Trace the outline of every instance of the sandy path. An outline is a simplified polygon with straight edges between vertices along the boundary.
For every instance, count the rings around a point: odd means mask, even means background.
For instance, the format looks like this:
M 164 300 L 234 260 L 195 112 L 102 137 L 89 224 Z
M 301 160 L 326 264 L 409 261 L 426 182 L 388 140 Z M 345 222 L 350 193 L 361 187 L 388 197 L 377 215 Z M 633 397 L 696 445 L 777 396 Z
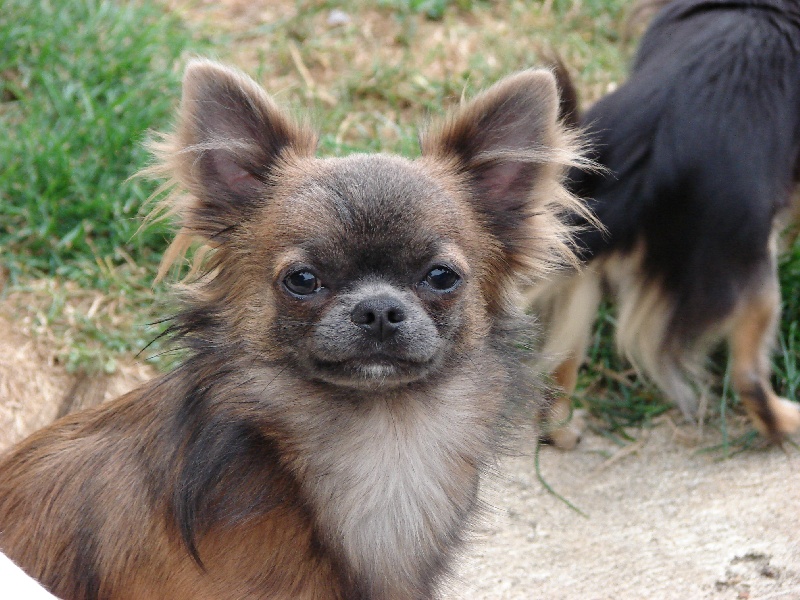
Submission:
M 542 474 L 550 485 L 587 513 L 588 519 L 578 515 L 546 491 L 535 476 L 533 456 L 517 457 L 504 463 L 505 478 L 489 496 L 497 510 L 487 522 L 462 569 L 463 582 L 449 598 L 512 599 L 534 598 L 574 600 L 629 599 L 800 599 L 800 452 L 776 448 L 748 452 L 726 460 L 688 448 L 674 439 L 672 429 L 663 424 L 650 431 L 640 449 L 609 465 L 598 450 L 614 451 L 615 447 L 601 437 L 589 435 L 575 452 L 565 453 L 545 447 L 540 458 Z

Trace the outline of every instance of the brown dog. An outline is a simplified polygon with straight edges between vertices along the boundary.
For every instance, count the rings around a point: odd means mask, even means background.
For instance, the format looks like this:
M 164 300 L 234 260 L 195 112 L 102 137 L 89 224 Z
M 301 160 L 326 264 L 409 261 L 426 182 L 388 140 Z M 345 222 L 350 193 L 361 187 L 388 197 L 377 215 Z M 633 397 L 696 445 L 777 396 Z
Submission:
M 169 201 L 182 226 L 177 246 L 194 237 L 211 248 L 196 279 L 183 288 L 184 306 L 170 332 L 191 353 L 180 368 L 113 402 L 63 419 L 12 449 L 0 464 L 0 550 L 64 599 L 427 598 L 435 595 L 474 514 L 480 477 L 496 454 L 510 418 L 535 392 L 524 376 L 529 323 L 518 310 L 517 283 L 570 256 L 560 215 L 576 207 L 560 183 L 563 165 L 575 157 L 557 121 L 558 98 L 554 78 L 548 71 L 527 71 L 508 78 L 460 108 L 422 138 L 422 157 L 414 161 L 379 154 L 315 159 L 315 133 L 289 119 L 251 79 L 212 62 L 194 61 L 187 68 L 177 130 L 155 146 L 162 167 L 177 186 Z

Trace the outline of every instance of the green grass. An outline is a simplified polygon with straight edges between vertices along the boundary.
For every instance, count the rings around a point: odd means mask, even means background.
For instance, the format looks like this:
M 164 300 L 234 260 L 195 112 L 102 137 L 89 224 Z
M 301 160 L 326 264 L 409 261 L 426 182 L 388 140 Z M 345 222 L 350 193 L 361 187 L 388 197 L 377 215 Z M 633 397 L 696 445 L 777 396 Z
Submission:
M 792 399 L 797 399 L 800 391 L 800 325 L 797 320 L 800 316 L 800 237 L 798 237 L 791 248 L 784 253 L 779 263 L 779 268 L 783 302 L 783 316 L 779 330 L 778 341 L 778 351 L 775 362 L 777 380 L 776 385 L 778 392 Z
M 130 178 L 150 160 L 141 142 L 149 129 L 165 127 L 170 121 L 179 95 L 180 57 L 194 45 L 188 29 L 153 3 L 95 0 L 5 0 L 0 15 L 0 132 L 0 252 L 11 283 L 9 294 L 20 318 L 28 318 L 34 331 L 46 331 L 69 368 L 112 371 L 117 356 L 131 354 L 142 348 L 145 337 L 155 335 L 144 323 L 155 318 L 151 275 L 168 239 L 166 225 L 154 226 L 137 235 L 142 207 L 154 188 L 153 182 Z M 114 300 L 108 310 L 90 311 L 91 303 L 82 303 L 74 288 L 100 290 Z M 43 291 L 35 280 L 50 277 L 61 283 Z
M 190 43 L 190 36 L 180 24 L 149 3 L 94 0 L 5 0 L 0 15 L 0 68 L 1 73 L 0 140 L 0 245 L 14 280 L 24 274 L 57 275 L 89 285 L 103 285 L 106 279 L 96 266 L 97 261 L 155 263 L 164 245 L 164 228 L 152 227 L 137 237 L 140 208 L 153 189 L 148 182 L 127 179 L 149 160 L 140 142 L 148 128 L 165 126 L 177 100 L 179 76 L 176 71 L 177 61 Z
M 434 20 L 440 20 L 444 17 L 445 12 L 455 7 L 467 11 L 476 3 L 472 0 L 379 0 L 378 5 L 385 8 L 394 10 L 401 13 L 423 14 L 428 18 Z

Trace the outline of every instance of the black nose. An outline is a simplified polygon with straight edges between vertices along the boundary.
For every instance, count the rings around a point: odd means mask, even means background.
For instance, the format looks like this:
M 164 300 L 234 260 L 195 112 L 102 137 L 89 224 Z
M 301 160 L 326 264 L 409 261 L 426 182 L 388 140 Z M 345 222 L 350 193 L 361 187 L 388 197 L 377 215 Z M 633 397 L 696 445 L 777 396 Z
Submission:
M 362 328 L 373 337 L 382 342 L 391 337 L 405 319 L 405 313 L 399 300 L 391 296 L 377 296 L 362 300 L 354 307 L 351 313 L 352 322 Z

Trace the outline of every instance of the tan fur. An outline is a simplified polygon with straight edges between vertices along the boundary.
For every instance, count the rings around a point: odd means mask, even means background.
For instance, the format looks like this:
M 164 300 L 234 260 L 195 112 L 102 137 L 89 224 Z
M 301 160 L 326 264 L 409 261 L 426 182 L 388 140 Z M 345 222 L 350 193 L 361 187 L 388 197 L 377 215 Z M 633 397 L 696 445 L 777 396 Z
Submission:
M 666 348 L 663 341 L 672 311 L 658 281 L 648 279 L 643 270 L 644 247 L 641 243 L 630 253 L 625 255 L 615 254 L 604 261 L 602 268 L 606 278 L 618 303 L 616 342 L 620 353 L 627 358 L 640 373 L 651 378 L 679 407 L 686 418 L 693 419 L 697 407 L 696 394 L 686 377 L 701 386 L 705 377 L 702 364 L 703 356 L 709 344 L 706 340 L 694 347 Z
M 590 340 L 591 329 L 602 295 L 602 273 L 592 266 L 587 266 L 580 271 L 561 274 L 547 281 L 527 289 L 525 293 L 527 306 L 533 306 L 545 325 L 544 346 L 539 364 L 533 365 L 534 369 L 552 373 L 555 387 L 550 405 L 542 416 L 542 420 L 545 425 L 545 438 L 561 449 L 573 449 L 579 441 L 584 427 L 583 420 L 573 415 L 571 396 L 575 390 L 579 367 L 583 363 Z
M 585 425 L 582 419 L 578 416 L 573 415 L 572 404 L 570 396 L 574 391 L 580 362 L 574 356 L 559 364 L 553 374 L 553 379 L 559 394 L 552 402 L 547 411 L 542 417 L 545 424 L 545 437 L 557 447 L 563 449 L 573 449 L 580 440 Z
M 770 371 L 769 357 L 780 310 L 780 296 L 777 278 L 771 278 L 742 299 L 732 319 L 731 330 L 728 337 L 731 344 L 733 384 L 755 426 L 762 435 L 769 437 L 790 434 L 800 429 L 800 406 L 776 395 L 769 381 Z
M 555 399 L 546 420 L 554 424 L 562 423 L 569 416 L 570 396 L 574 389 L 578 369 L 585 358 L 590 332 L 604 286 L 610 291 L 618 306 L 616 344 L 621 354 L 628 358 L 641 374 L 655 383 L 681 410 L 687 419 L 693 420 L 696 416 L 698 392 L 704 390 L 710 379 L 704 367 L 704 360 L 712 348 L 724 339 L 730 346 L 735 388 L 756 427 L 762 435 L 773 437 L 772 431 L 787 435 L 800 429 L 800 409 L 796 403 L 777 397 L 769 382 L 769 363 L 780 307 L 780 296 L 776 267 L 776 243 L 773 235 L 771 265 L 758 281 L 752 282 L 741 295 L 733 312 L 692 346 L 670 347 L 663 341 L 673 310 L 657 281 L 649 280 L 642 271 L 643 246 L 627 254 L 614 254 L 591 262 L 585 269 L 530 290 L 527 295 L 529 305 L 549 323 L 543 355 L 550 363 L 544 368 L 551 371 L 559 391 L 564 393 Z M 568 424 L 554 428 L 548 435 L 559 448 L 572 449 L 580 435 L 579 426 Z M 775 418 L 774 427 L 765 423 L 765 419 Z
M 189 276 L 177 289 L 184 302 L 170 332 L 190 350 L 184 365 L 111 403 L 66 417 L 14 447 L 0 462 L 0 549 L 65 600 L 348 599 L 400 600 L 435 597 L 476 513 L 477 488 L 502 446 L 509 423 L 536 392 L 523 366 L 529 324 L 517 307 L 517 285 L 572 259 L 562 216 L 577 206 L 559 182 L 564 165 L 576 162 L 569 139 L 556 124 L 556 85 L 548 72 L 524 72 L 508 78 L 459 109 L 425 135 L 421 159 L 362 155 L 329 159 L 314 158 L 315 134 L 287 117 L 253 81 L 238 72 L 207 61 L 193 61 L 187 69 L 177 130 L 152 145 L 159 162 L 148 173 L 168 178 L 169 195 L 158 210 L 176 217 L 180 229 L 160 272 L 195 246 L 200 248 Z M 391 302 L 398 330 L 388 343 L 353 315 L 364 302 Z M 320 285 L 307 294 L 292 291 L 290 276 L 313 273 Z M 459 276 L 454 287 L 435 288 L 429 279 L 442 265 Z
M 92 597 L 88 586 L 71 587 L 69 579 L 74 564 L 62 562 L 76 553 L 98 554 L 98 596 L 138 600 L 166 598 L 314 598 L 313 589 L 330 589 L 335 598 L 335 579 L 330 574 L 332 567 L 324 561 L 310 571 L 307 556 L 313 537 L 297 509 L 288 508 L 260 521 L 225 533 L 223 540 L 237 539 L 235 544 L 225 543 L 223 549 L 215 545 L 216 531 L 204 541 L 204 566 L 214 575 L 210 578 L 181 547 L 164 522 L 157 519 L 146 496 L 148 473 L 142 463 L 160 464 L 164 441 L 154 439 L 157 420 L 170 418 L 155 396 L 134 392 L 102 407 L 62 419 L 54 426 L 31 436 L 3 462 L 0 499 L 16 498 L 25 502 L 25 512 L 16 506 L 11 514 L 22 517 L 12 523 L 6 521 L 10 507 L 3 503 L 2 549 L 60 598 Z M 103 508 L 99 512 L 86 509 L 82 525 L 97 543 L 76 549 L 67 548 L 68 531 L 74 524 L 60 519 L 59 512 L 71 510 L 70 503 L 82 503 L 90 497 Z M 108 433 L 104 423 L 109 420 L 138 425 L 138 430 L 112 440 L 100 439 Z M 93 447 L 104 448 L 102 464 L 90 453 Z M 43 495 L 43 481 L 51 482 L 50 490 Z M 30 540 L 51 540 L 45 547 Z M 271 572 L 275 564 L 282 564 L 281 572 Z M 6 487 L 14 480 L 14 490 Z

